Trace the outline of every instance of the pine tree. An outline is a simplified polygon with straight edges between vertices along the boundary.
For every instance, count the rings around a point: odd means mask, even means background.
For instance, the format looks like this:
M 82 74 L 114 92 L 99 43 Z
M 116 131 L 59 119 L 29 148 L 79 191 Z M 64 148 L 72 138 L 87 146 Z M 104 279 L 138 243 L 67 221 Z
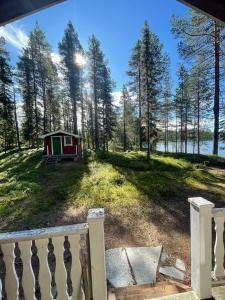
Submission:
M 18 150 L 21 150 L 21 146 L 20 137 L 19 128 L 17 114 L 16 96 L 16 91 L 14 86 L 13 89 L 13 98 L 14 102 L 13 100 L 14 108 L 14 116 L 15 126 L 16 138 Z
M 102 84 L 103 78 L 102 80 L 103 69 L 105 65 L 104 62 L 104 55 L 100 48 L 100 43 L 93 34 L 89 39 L 89 48 L 87 53 L 89 62 L 89 73 L 88 75 L 92 93 L 93 104 L 94 114 L 94 146 L 95 150 L 99 150 L 100 148 L 100 107 L 102 104 Z
M 183 152 L 187 153 L 188 131 L 188 125 L 190 121 L 189 114 L 190 116 L 190 107 L 189 86 L 189 75 L 187 71 L 184 66 L 185 65 L 180 65 L 178 71 L 178 87 L 176 93 L 176 105 L 180 122 L 180 151 Z M 182 147 L 185 146 L 184 148 Z
M 5 48 L 5 42 L 4 38 L 0 38 L 0 138 L 2 142 L 2 146 L 5 152 L 12 147 L 13 147 L 15 135 L 14 110 L 14 105 L 12 91 L 13 83 L 12 74 L 12 70 L 9 61 L 9 55 Z
M 40 28 L 38 24 L 36 24 L 34 29 L 30 34 L 27 47 L 23 51 L 19 59 L 17 66 L 18 71 L 17 75 L 23 100 L 23 107 L 25 115 L 23 122 L 23 133 L 25 140 L 29 142 L 32 146 L 36 145 L 38 148 L 40 133 L 45 133 L 50 131 L 54 128 L 58 128 L 60 125 L 59 114 L 59 99 L 57 95 L 58 91 L 57 85 L 58 83 L 58 79 L 57 70 L 52 60 L 51 55 L 52 51 L 43 31 Z
M 141 41 L 141 90 L 144 108 L 146 113 L 145 122 L 146 122 L 147 142 L 147 159 L 150 160 L 150 153 L 154 142 L 157 136 L 156 121 L 157 96 L 159 92 L 159 88 L 162 77 L 164 70 L 164 59 L 162 53 L 162 46 L 160 42 L 158 37 L 150 31 L 148 23 L 146 21 L 143 29 Z
M 34 140 L 35 136 L 35 117 L 34 119 L 35 114 L 34 109 L 35 111 L 33 96 L 34 98 L 33 90 L 32 63 L 30 58 L 28 49 L 24 49 L 22 54 L 23 55 L 19 57 L 19 61 L 17 64 L 17 76 L 20 88 L 20 93 L 22 94 L 23 102 L 23 107 L 24 115 L 22 124 L 23 134 L 24 140 L 29 142 L 33 148 L 35 144 Z
M 142 125 L 142 108 L 141 87 L 141 42 L 139 39 L 136 44 L 132 50 L 132 53 L 129 62 L 129 69 L 128 74 L 131 79 L 129 83 L 130 91 L 135 95 L 138 108 L 138 125 L 139 145 L 139 150 L 142 151 L 143 134 Z
M 103 67 L 103 72 L 102 76 L 103 80 L 102 85 L 101 91 L 102 89 L 103 110 L 103 150 L 107 150 L 108 152 L 109 146 L 109 141 L 113 138 L 113 134 L 115 126 L 115 114 L 113 104 L 112 95 L 113 83 L 111 79 L 110 69 L 105 64 Z
M 72 105 L 73 127 L 73 132 L 77 134 L 78 133 L 77 116 L 77 110 L 78 104 L 81 98 L 82 94 L 81 86 L 82 86 L 81 66 L 76 62 L 76 58 L 78 54 L 81 55 L 83 54 L 83 50 L 79 40 L 78 35 L 75 31 L 71 21 L 70 21 L 66 27 L 62 41 L 59 44 L 59 51 L 62 58 L 62 61 L 64 77 L 68 90 L 68 94 L 70 98 Z
M 170 75 L 169 70 L 169 68 L 170 62 L 168 57 L 167 60 L 162 85 L 162 96 L 163 100 L 162 100 L 160 116 L 164 130 L 164 148 L 165 152 L 168 152 L 169 134 L 169 123 L 172 116 L 172 104 L 173 106 L 172 99 L 172 90 L 171 92 L 172 87 Z
M 192 114 L 194 127 L 193 133 L 194 135 L 193 139 L 197 141 L 197 153 L 200 154 L 201 133 L 202 129 L 202 124 L 207 122 L 210 114 L 209 111 L 211 108 L 212 98 L 212 94 L 209 82 L 207 73 L 204 69 L 201 64 L 200 65 L 197 60 L 191 71 L 191 78 L 190 83 L 191 93 L 193 100 L 193 110 Z
M 126 86 L 127 85 L 123 85 L 121 97 L 122 116 L 121 125 L 122 130 L 122 135 L 123 143 L 122 141 L 123 146 L 123 150 L 125 151 L 132 148 L 132 147 L 135 143 L 135 112 L 133 102 L 131 98 L 130 94 Z
M 225 31 L 224 26 L 204 15 L 190 10 L 188 15 L 184 18 L 173 16 L 172 21 L 172 31 L 176 37 L 180 39 L 178 47 L 180 53 L 185 59 L 193 61 L 198 60 L 203 68 L 211 75 L 211 80 L 212 88 L 214 91 L 214 103 L 213 107 L 214 119 L 214 131 L 213 154 L 218 154 L 219 133 L 220 99 L 221 68 L 224 56 L 222 49 L 222 45 L 225 37 Z

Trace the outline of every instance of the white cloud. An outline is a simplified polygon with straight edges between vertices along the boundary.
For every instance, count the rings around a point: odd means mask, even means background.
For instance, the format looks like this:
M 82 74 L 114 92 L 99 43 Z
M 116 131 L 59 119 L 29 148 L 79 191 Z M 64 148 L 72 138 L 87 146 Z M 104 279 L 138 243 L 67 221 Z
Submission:
M 17 23 L 15 25 L 9 24 L 3 27 L 0 27 L 0 36 L 3 36 L 8 43 L 19 50 L 22 50 L 22 48 L 26 47 L 28 42 L 28 36 L 21 26 Z
M 52 51 L 51 56 L 53 63 L 58 64 L 59 64 L 61 60 L 60 55 L 54 52 L 53 53 Z
M 16 104 L 17 114 L 17 118 L 19 127 L 21 128 L 24 115 L 23 109 L 23 105 L 21 100 L 19 100 L 19 102 L 18 100 Z
M 121 91 L 117 91 L 112 93 L 114 105 L 117 106 L 121 105 L 120 104 L 121 95 L 122 95 Z

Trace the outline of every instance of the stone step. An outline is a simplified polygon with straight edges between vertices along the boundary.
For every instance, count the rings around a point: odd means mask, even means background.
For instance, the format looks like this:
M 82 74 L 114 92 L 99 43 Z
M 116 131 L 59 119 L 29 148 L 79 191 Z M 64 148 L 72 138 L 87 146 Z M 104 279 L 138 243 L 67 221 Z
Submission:
M 117 300 L 144 300 L 171 295 L 180 294 L 178 293 L 183 293 L 190 290 L 190 287 L 187 286 L 173 281 L 169 281 L 165 282 L 161 282 L 157 283 L 153 286 L 148 284 L 131 286 L 124 288 L 120 288 L 114 289 L 114 299 Z

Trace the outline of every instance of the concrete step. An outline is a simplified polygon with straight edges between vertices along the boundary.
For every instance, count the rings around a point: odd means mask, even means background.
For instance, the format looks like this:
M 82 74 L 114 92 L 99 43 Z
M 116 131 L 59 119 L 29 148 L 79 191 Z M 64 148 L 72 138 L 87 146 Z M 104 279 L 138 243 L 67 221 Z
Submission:
M 155 284 L 154 286 L 149 284 L 139 285 L 130 286 L 125 288 L 118 288 L 113 290 L 115 300 L 143 300 L 152 299 L 165 296 L 173 295 L 181 293 L 183 293 L 190 290 L 190 287 L 187 286 L 173 281 L 167 281 L 165 282 L 160 282 Z

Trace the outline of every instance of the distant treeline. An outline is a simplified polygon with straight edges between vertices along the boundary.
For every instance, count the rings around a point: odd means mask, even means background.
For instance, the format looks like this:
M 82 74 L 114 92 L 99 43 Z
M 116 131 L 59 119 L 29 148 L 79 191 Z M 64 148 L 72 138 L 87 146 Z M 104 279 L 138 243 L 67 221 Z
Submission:
M 88 38 L 88 49 L 84 49 L 79 40 L 78 34 L 75 30 L 72 22 L 68 22 L 61 40 L 58 45 L 58 54 L 54 53 L 42 29 L 36 24 L 29 37 L 27 46 L 22 50 L 15 68 L 11 66 L 9 53 L 7 52 L 4 38 L 0 37 L 0 151 L 6 151 L 14 147 L 20 148 L 23 143 L 32 147 L 40 147 L 40 134 L 60 129 L 80 134 L 85 148 L 108 151 L 110 149 L 121 148 L 125 151 L 133 148 L 142 150 L 147 148 L 147 159 L 155 148 L 157 141 L 164 141 L 166 151 L 171 140 L 181 144 L 180 151 L 187 152 L 188 140 L 193 139 L 196 143 L 199 154 L 201 141 L 213 138 L 213 153 L 218 155 L 218 147 L 219 139 L 225 139 L 225 127 L 224 106 L 222 102 L 225 64 L 225 28 L 216 21 L 191 10 L 185 17 L 171 16 L 171 31 L 178 40 L 178 51 L 181 57 L 181 62 L 177 68 L 178 83 L 174 94 L 173 84 L 171 78 L 170 59 L 157 35 L 152 32 L 147 22 L 145 22 L 139 39 L 135 44 L 128 59 L 128 66 L 127 73 L 130 79 L 122 88 L 120 103 L 117 107 L 113 101 L 113 92 L 115 88 L 115 83 L 112 79 L 108 62 L 101 48 L 100 41 L 93 35 Z M 18 99 L 22 99 L 22 125 L 18 127 Z M 213 124 L 213 135 L 209 132 Z

